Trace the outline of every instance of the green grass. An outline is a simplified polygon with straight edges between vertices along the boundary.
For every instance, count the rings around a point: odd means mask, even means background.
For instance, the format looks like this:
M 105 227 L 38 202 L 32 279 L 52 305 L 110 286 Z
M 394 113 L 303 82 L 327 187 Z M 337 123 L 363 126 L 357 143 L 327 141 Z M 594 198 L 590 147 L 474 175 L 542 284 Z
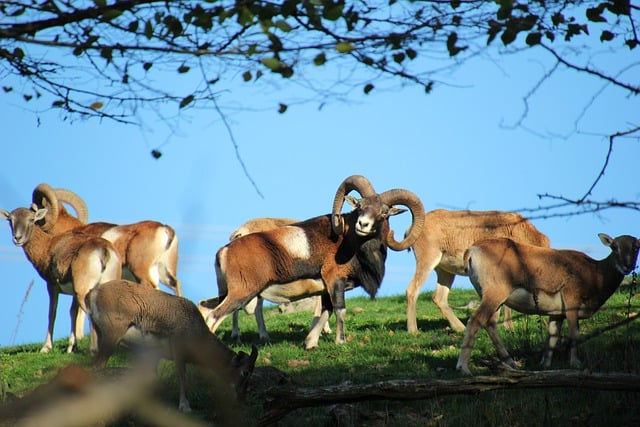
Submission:
M 432 301 L 430 293 L 423 293 L 418 301 L 418 325 L 421 332 L 415 336 L 406 332 L 405 304 L 404 295 L 377 299 L 353 298 L 347 300 L 346 344 L 334 345 L 334 334 L 322 336 L 318 350 L 306 352 L 303 344 L 311 318 L 310 312 L 280 314 L 275 306 L 267 309 L 265 316 L 271 339 L 270 344 L 259 344 L 254 317 L 240 315 L 242 345 L 230 341 L 230 321 L 224 322 L 217 335 L 235 350 L 249 351 L 252 344 L 259 346 L 258 368 L 273 367 L 285 373 L 287 385 L 314 386 L 353 383 L 367 383 L 392 379 L 459 378 L 460 374 L 455 370 L 462 334 L 450 330 Z M 554 389 L 550 390 L 510 390 L 409 402 L 380 401 L 298 410 L 284 418 L 278 425 L 297 426 L 304 420 L 305 427 L 330 425 L 449 426 L 483 425 L 490 426 L 589 425 L 639 425 L 640 419 L 640 400 L 636 393 Z M 591 337 L 579 346 L 579 356 L 586 369 L 596 372 L 625 372 L 638 374 L 640 370 L 640 322 L 634 322 L 598 333 L 603 328 L 624 320 L 629 312 L 636 313 L 640 310 L 640 298 L 630 298 L 629 287 L 623 285 L 595 316 L 580 323 L 582 336 Z M 73 362 L 90 367 L 87 339 L 81 341 L 79 354 L 65 355 L 66 342 L 60 340 L 51 354 L 38 354 L 40 344 L 0 349 L 0 360 L 3 401 L 12 395 L 22 396 L 53 377 L 60 368 Z M 539 362 L 546 338 L 545 319 L 538 316 L 524 316 L 514 311 L 515 331 L 511 332 L 500 327 L 500 334 L 509 352 L 528 370 L 540 370 Z M 209 384 L 198 369 L 190 368 L 189 396 L 195 417 L 211 423 L 212 395 Z M 471 366 L 475 374 L 489 374 L 495 350 L 485 331 L 481 331 L 472 355 Z M 278 384 L 268 376 L 252 384 L 247 400 L 246 418 L 255 420 L 262 414 L 265 390 Z M 168 407 L 177 407 L 177 388 L 172 362 L 162 363 L 160 376 L 164 385 L 159 395 Z M 450 296 L 450 303 L 453 307 L 466 305 L 471 299 L 479 299 L 474 291 L 454 289 Z M 554 354 L 552 369 L 568 369 L 566 351 L 562 348 Z M 123 351 L 110 360 L 109 366 L 125 366 L 130 362 Z M 456 314 L 465 322 L 471 312 L 457 309 Z

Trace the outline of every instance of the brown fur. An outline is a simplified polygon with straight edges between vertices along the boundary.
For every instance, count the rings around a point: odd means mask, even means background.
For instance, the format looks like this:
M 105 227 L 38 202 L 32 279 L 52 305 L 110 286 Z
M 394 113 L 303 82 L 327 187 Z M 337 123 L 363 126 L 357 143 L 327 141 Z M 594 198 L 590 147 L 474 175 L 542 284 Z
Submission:
M 253 370 L 257 356 L 257 349 L 254 347 L 251 357 L 240 351 L 238 355 L 225 345 L 210 331 L 195 304 L 185 298 L 168 294 L 147 286 L 124 280 L 115 280 L 95 287 L 86 298 L 90 316 L 95 326 L 98 339 L 98 351 L 94 359 L 94 367 L 103 368 L 122 340 L 127 340 L 127 335 L 132 328 L 143 336 L 142 341 L 148 344 L 150 338 L 154 338 L 169 347 L 160 356 L 175 360 L 180 387 L 180 410 L 190 411 L 190 406 L 186 397 L 185 364 L 192 363 L 208 368 L 218 375 L 223 388 L 229 387 L 228 392 L 239 395 L 243 393 L 249 376 Z
M 52 236 L 44 232 L 36 223 L 42 216 L 45 209 L 35 211 L 25 208 L 17 208 L 12 212 L 2 211 L 1 217 L 10 220 L 14 243 L 22 246 L 26 256 L 36 269 L 38 273 L 46 282 L 50 300 L 49 307 L 47 336 L 41 352 L 49 352 L 53 346 L 52 339 L 59 293 L 68 293 L 74 296 L 71 308 L 71 319 L 72 327 L 67 352 L 76 350 L 77 339 L 83 336 L 84 320 L 83 313 L 86 309 L 84 299 L 89 290 L 98 283 L 121 277 L 121 265 L 116 250 L 110 242 L 99 237 L 71 231 Z M 72 289 L 62 289 L 65 284 L 70 284 Z M 95 346 L 94 339 L 91 346 Z
M 454 330 L 461 331 L 465 329 L 464 324 L 455 315 L 448 302 L 448 295 L 456 275 L 466 275 L 463 268 L 463 253 L 477 240 L 494 237 L 507 237 L 517 241 L 543 247 L 549 247 L 549 239 L 522 216 L 516 213 L 496 211 L 471 211 L 467 210 L 455 211 L 437 209 L 426 213 L 424 226 L 421 234 L 413 245 L 413 249 L 416 261 L 416 271 L 406 290 L 407 311 L 407 328 L 410 333 L 417 333 L 416 304 L 420 290 L 430 273 L 435 269 L 437 276 L 437 282 L 433 298 L 434 302 Z M 507 326 L 511 328 L 510 313 L 505 308 L 505 319 Z
M 178 295 L 182 294 L 181 285 L 176 276 L 178 256 L 178 240 L 173 227 L 154 221 L 141 221 L 133 224 L 119 225 L 103 222 L 85 224 L 73 216 L 60 203 L 58 218 L 55 224 L 47 232 L 51 234 L 57 234 L 72 230 L 88 234 L 104 237 L 111 241 L 119 254 L 124 269 L 130 273 L 137 282 L 158 288 L 160 283 L 149 273 L 149 269 L 154 265 L 158 266 L 160 281 L 171 289 Z M 166 238 L 158 240 L 158 233 L 166 233 Z M 109 233 L 113 232 L 118 231 L 118 238 L 114 239 Z
M 552 353 L 557 343 L 563 320 L 567 318 L 570 343 L 570 363 L 573 368 L 580 365 L 577 355 L 578 321 L 593 315 L 619 286 L 625 275 L 630 273 L 635 266 L 640 246 L 640 240 L 628 235 L 619 236 L 614 239 L 604 234 L 599 234 L 601 241 L 612 250 L 611 254 L 602 260 L 595 260 L 581 252 L 570 250 L 557 250 L 518 243 L 506 238 L 488 239 L 477 242 L 466 252 L 464 258 L 471 282 L 482 297 L 481 304 L 469 320 L 463 341 L 457 367 L 466 373 L 470 373 L 468 365 L 471 352 L 478 331 L 482 326 L 487 330 L 501 358 L 514 365 L 496 332 L 496 314 L 499 307 L 504 304 L 524 313 L 549 315 L 549 339 L 543 362 L 545 367 L 550 366 Z

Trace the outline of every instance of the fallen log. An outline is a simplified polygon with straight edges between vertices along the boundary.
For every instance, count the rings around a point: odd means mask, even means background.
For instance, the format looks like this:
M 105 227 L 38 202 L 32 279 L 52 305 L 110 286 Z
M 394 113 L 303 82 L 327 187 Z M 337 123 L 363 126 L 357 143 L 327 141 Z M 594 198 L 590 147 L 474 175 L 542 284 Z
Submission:
M 499 376 L 480 376 L 451 379 L 391 380 L 367 384 L 347 384 L 312 387 L 277 387 L 267 391 L 265 401 L 265 409 L 258 422 L 261 426 L 273 424 L 291 412 L 300 408 L 378 400 L 424 400 L 448 395 L 473 394 L 502 389 L 569 388 L 636 392 L 640 392 L 640 375 L 617 373 L 591 373 L 584 371 L 567 370 L 551 371 L 517 371 L 513 370 Z

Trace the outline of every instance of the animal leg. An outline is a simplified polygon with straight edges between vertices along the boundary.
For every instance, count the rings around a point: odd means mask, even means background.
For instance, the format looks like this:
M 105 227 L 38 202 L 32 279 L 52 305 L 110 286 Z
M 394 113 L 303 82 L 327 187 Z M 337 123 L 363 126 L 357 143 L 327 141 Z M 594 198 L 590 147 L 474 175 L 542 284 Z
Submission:
M 494 303 L 490 303 L 483 297 L 480 307 L 473 313 L 468 322 L 463 340 L 461 345 L 461 349 L 456 368 L 469 376 L 471 372 L 468 366 L 473 346 L 477 338 L 477 334 L 481 327 L 487 327 L 490 318 L 496 314 L 499 304 Z
M 424 283 L 431 272 L 440 261 L 442 255 L 439 251 L 422 255 L 422 251 L 417 245 L 414 249 L 414 253 L 416 260 L 416 271 L 411 281 L 406 290 L 406 299 L 407 305 L 406 309 L 407 323 L 407 329 L 409 333 L 418 334 L 416 307 L 419 294 Z
M 235 341 L 237 342 L 235 343 L 241 344 L 241 341 L 239 335 L 239 311 L 235 311 L 232 315 L 232 326 L 231 339 Z
M 566 313 L 566 317 L 568 326 L 570 355 L 570 366 L 573 368 L 580 368 L 582 364 L 577 355 L 577 351 L 579 331 L 579 322 L 577 309 L 569 309 Z
M 270 341 L 270 340 L 264 319 L 263 307 L 264 299 L 260 297 L 257 297 L 257 301 L 254 313 L 256 321 L 259 331 L 259 337 L 262 342 L 266 342 Z
M 332 303 L 336 317 L 336 338 L 335 340 L 336 344 L 341 344 L 345 342 L 344 323 L 346 315 L 345 292 L 345 281 L 341 279 L 338 279 L 335 284 L 332 295 Z
M 234 312 L 242 308 L 243 305 L 253 297 L 253 295 L 249 295 L 243 299 L 234 298 L 230 293 L 224 299 L 207 317 L 206 321 L 212 333 L 216 333 L 215 332 L 224 319 Z
M 322 308 L 320 315 L 312 326 L 311 330 L 305 339 L 305 350 L 311 350 L 318 347 L 318 341 L 324 327 L 324 324 L 326 324 L 333 310 L 332 304 L 328 294 L 322 294 L 321 298 Z
M 319 295 L 312 298 L 314 298 L 316 302 L 314 310 L 314 317 L 311 324 L 310 329 L 312 329 L 317 323 L 322 313 L 322 299 Z M 324 325 L 322 332 L 329 335 L 332 331 L 328 321 Z
M 489 319 L 487 324 L 486 329 L 493 343 L 497 350 L 499 356 L 502 361 L 508 365 L 513 368 L 517 368 L 517 366 L 505 348 L 502 342 L 499 337 L 497 330 L 497 323 L 499 318 L 500 312 L 500 308 L 494 312 L 494 313 Z
M 176 374 L 178 378 L 179 386 L 179 410 L 183 412 L 192 412 L 189 402 L 186 396 L 186 366 L 185 361 L 180 357 L 179 359 L 176 355 L 175 364 Z
M 75 321 L 76 327 L 76 336 L 77 340 L 79 340 L 83 338 L 85 334 L 84 334 L 86 318 L 86 314 L 84 310 L 78 310 Z
M 77 340 L 76 336 L 77 326 L 77 319 L 79 311 L 79 304 L 77 298 L 74 296 L 72 301 L 70 310 L 71 328 L 67 350 L 67 353 L 74 353 L 77 349 Z
M 507 305 L 503 305 L 502 310 L 503 308 L 503 326 L 508 330 L 512 331 L 514 330 L 514 326 L 512 318 L 512 312 L 511 308 L 506 306 Z
M 47 333 L 44 344 L 40 351 L 40 352 L 44 353 L 48 353 L 53 348 L 53 344 L 52 339 L 55 320 L 58 302 L 58 292 L 55 288 L 55 284 L 49 284 L 48 282 L 47 287 L 49 298 L 48 325 Z
M 110 356 L 116 351 L 119 338 L 118 333 L 121 331 L 103 331 L 96 327 L 96 325 L 92 321 L 97 340 L 97 350 L 94 356 L 93 363 L 94 369 L 99 369 L 105 367 Z
M 174 273 L 168 270 L 165 265 L 165 267 L 160 269 L 161 276 L 160 279 L 161 282 L 174 291 L 177 296 L 182 296 L 182 291 L 181 284 L 180 280 L 176 277 Z
M 441 269 L 436 268 L 437 278 L 437 283 L 433 297 L 433 301 L 440 310 L 443 315 L 448 321 L 452 329 L 456 331 L 461 332 L 465 330 L 465 326 L 455 314 L 448 303 L 448 296 L 455 277 L 455 275 Z
M 546 368 L 550 367 L 552 359 L 553 352 L 560 338 L 561 330 L 564 317 L 549 317 L 548 334 L 548 339 L 546 348 L 541 361 L 541 364 Z

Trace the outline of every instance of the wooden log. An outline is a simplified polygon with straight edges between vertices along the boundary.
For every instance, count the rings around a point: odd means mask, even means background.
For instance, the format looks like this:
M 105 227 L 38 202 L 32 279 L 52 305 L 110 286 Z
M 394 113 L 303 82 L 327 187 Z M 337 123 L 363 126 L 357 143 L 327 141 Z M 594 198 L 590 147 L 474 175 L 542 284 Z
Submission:
M 474 394 L 501 389 L 572 388 L 615 391 L 640 392 L 640 375 L 617 373 L 591 373 L 584 371 L 567 370 L 551 371 L 517 371 L 513 370 L 499 376 L 480 376 L 451 379 L 391 380 L 367 384 L 349 384 L 314 387 L 277 387 L 269 390 L 266 395 L 264 412 L 259 421 L 259 425 L 264 426 L 276 422 L 295 409 L 329 405 L 378 400 L 423 400 L 450 395 L 465 394 Z

